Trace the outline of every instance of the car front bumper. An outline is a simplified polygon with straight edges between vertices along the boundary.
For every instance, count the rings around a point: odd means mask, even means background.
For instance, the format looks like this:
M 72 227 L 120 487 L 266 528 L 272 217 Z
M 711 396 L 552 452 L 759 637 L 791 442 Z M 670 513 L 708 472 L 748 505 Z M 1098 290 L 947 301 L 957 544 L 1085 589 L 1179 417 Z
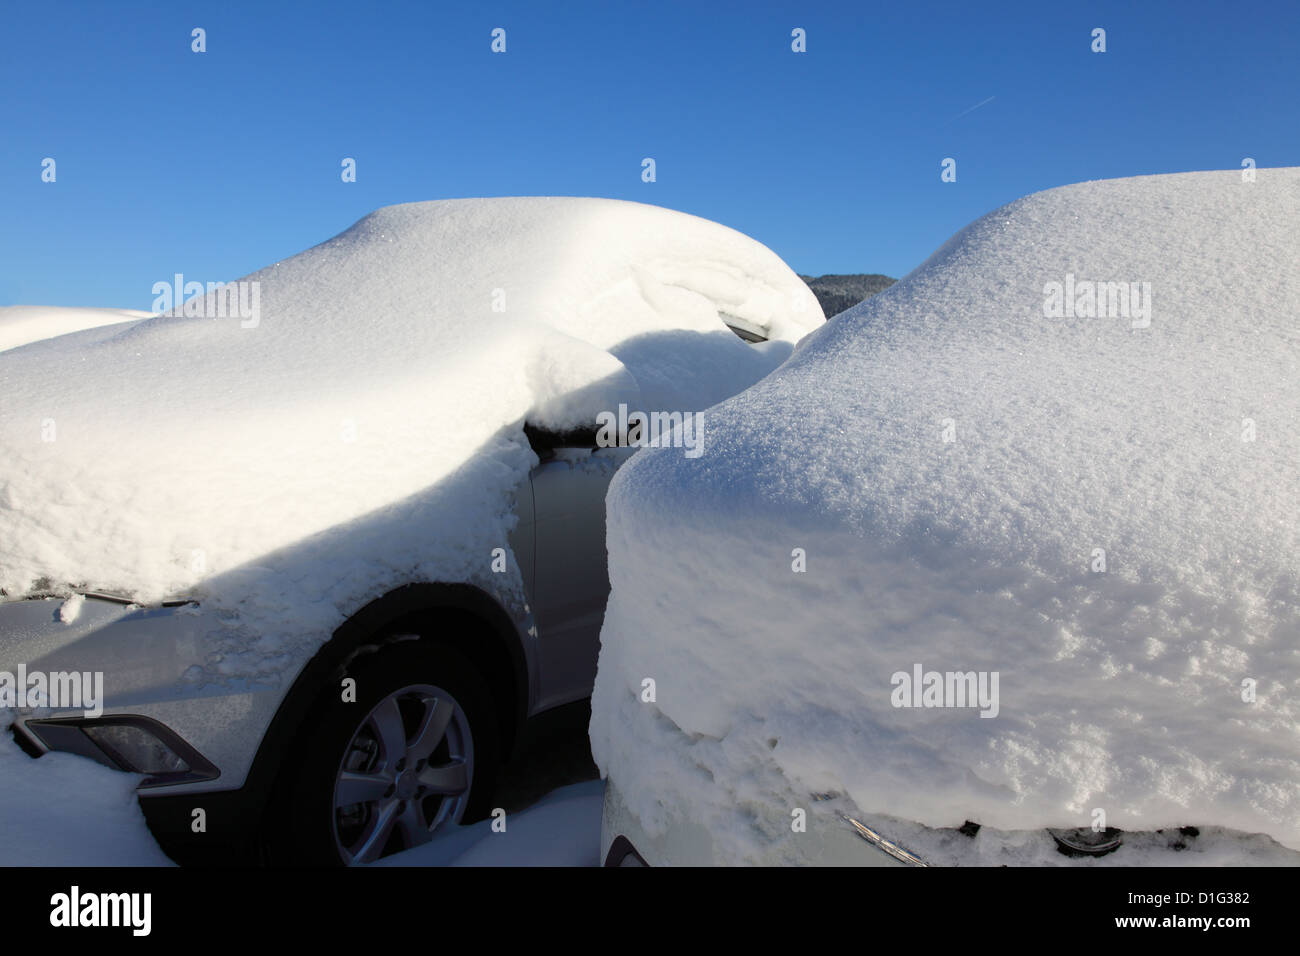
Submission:
M 607 780 L 601 830 L 601 860 L 605 866 L 717 866 L 712 837 L 707 826 L 680 816 L 662 833 L 652 835 L 645 829 L 612 780 Z M 811 813 L 808 818 L 808 829 L 799 842 L 802 851 L 796 859 L 787 853 L 759 862 L 776 865 L 853 866 L 900 866 L 905 864 L 857 837 L 847 821 L 831 813 Z
M 144 793 L 179 793 L 237 789 L 243 784 L 263 735 L 283 697 L 283 688 L 237 682 L 203 682 L 206 636 L 215 624 L 196 604 L 146 608 L 98 597 L 88 597 L 67 624 L 59 614 L 65 603 L 62 598 L 14 600 L 0 604 L 0 682 L 7 678 L 12 690 L 20 677 L 45 676 L 74 674 L 84 677 L 85 697 L 75 701 L 25 696 L 4 701 L 15 705 L 0 709 L 0 724 L 11 726 L 20 743 L 32 754 L 68 749 L 120 769 L 145 773 Z M 163 761 L 155 768 L 130 766 L 134 753 L 156 752 Z M 164 756 L 169 749 L 179 762 Z
M 846 866 L 1131 866 L 1210 867 L 1239 866 L 1300 867 L 1300 854 L 1261 834 L 1249 834 L 1218 827 L 1188 827 L 1118 833 L 1113 848 L 1094 853 L 1068 852 L 1052 834 L 1070 834 L 1046 829 L 1003 831 L 967 824 L 959 829 L 937 829 L 906 821 L 860 814 L 842 797 L 827 797 L 807 800 L 806 828 L 770 851 L 746 862 L 756 865 L 837 867 Z M 711 866 L 719 864 L 709 828 L 677 812 L 662 833 L 649 833 L 612 780 L 606 781 L 601 833 L 601 859 L 605 866 Z

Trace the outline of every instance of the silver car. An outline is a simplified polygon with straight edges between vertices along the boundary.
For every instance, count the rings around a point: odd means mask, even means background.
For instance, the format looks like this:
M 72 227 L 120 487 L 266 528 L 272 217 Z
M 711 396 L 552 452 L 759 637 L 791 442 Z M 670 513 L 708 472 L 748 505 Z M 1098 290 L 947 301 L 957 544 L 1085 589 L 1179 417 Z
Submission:
M 596 446 L 596 430 L 560 434 L 524 426 L 539 461 L 515 498 L 516 526 L 509 540 L 526 588 L 523 600 L 497 584 L 502 574 L 404 584 L 352 612 L 320 650 L 280 685 L 186 682 L 187 672 L 205 657 L 204 637 L 220 624 L 210 609 L 192 601 L 142 607 L 124 596 L 86 591 L 71 622 L 62 612 L 70 592 L 54 588 L 17 599 L 0 595 L 0 671 L 63 674 L 110 671 L 115 677 L 106 707 L 93 716 L 65 707 L 16 710 L 11 732 L 33 758 L 54 750 L 79 754 L 120 770 L 145 775 L 138 792 L 147 820 L 165 849 L 179 862 L 364 863 L 427 841 L 442 829 L 489 814 L 498 767 L 517 746 L 529 721 L 547 711 L 591 696 L 608 585 L 604 532 L 604 497 L 610 478 L 635 448 Z M 750 343 L 764 339 L 752 327 L 736 325 L 731 330 Z

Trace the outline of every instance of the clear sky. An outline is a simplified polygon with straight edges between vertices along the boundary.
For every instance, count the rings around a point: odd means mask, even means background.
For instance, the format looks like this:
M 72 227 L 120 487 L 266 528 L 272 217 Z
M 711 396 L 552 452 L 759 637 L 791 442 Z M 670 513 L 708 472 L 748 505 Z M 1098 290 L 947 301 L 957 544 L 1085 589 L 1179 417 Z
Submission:
M 333 236 L 375 207 L 414 200 L 491 195 L 593 195 L 645 201 L 717 220 L 763 241 L 800 273 L 881 272 L 901 277 L 971 219 L 1028 192 L 1081 180 L 1203 169 L 1300 165 L 1300 2 L 936 3 L 796 2 L 595 3 L 279 2 L 0 2 L 0 304 L 96 305 L 148 309 L 154 284 L 178 273 L 200 282 L 232 280 Z M 357 160 L 357 182 L 340 181 L 343 158 Z M 490 51 L 495 27 L 506 29 L 506 53 Z M 194 27 L 206 30 L 206 53 L 191 52 Z M 793 53 L 791 30 L 805 29 L 807 52 Z M 941 182 L 941 162 L 956 159 L 956 182 Z M 1106 29 L 1106 53 L 1090 50 L 1096 27 Z M 655 158 L 657 181 L 642 182 L 644 157 Z M 55 159 L 56 182 L 42 182 L 42 160 Z

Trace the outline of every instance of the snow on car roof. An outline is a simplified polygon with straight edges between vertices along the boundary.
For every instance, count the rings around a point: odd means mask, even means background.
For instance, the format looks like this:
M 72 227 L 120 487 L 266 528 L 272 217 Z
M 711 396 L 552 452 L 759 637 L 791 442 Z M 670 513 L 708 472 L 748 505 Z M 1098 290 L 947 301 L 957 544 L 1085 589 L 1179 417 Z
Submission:
M 669 448 L 640 454 L 617 476 L 608 497 L 611 585 L 591 732 L 598 762 L 650 828 L 665 828 L 676 806 L 710 827 L 718 860 L 748 860 L 790 838 L 790 811 L 821 791 L 847 794 L 861 810 L 947 827 L 970 820 L 1007 829 L 1094 824 L 1133 829 L 1208 823 L 1266 834 L 1300 849 L 1300 306 L 1300 169 L 1269 169 L 1250 182 L 1237 173 L 1206 172 L 1084 183 L 1035 194 L 994 211 L 963 230 L 905 279 L 813 332 L 774 375 L 715 409 L 708 452 L 694 461 Z M 964 700 L 953 674 L 981 679 L 989 704 Z M 657 704 L 640 701 L 644 678 L 657 679 Z
M 604 199 L 497 198 L 414 203 L 379 209 L 329 241 L 118 333 L 83 332 L 0 354 L 0 588 L 21 595 L 41 578 L 130 593 L 143 600 L 199 594 L 220 605 L 223 592 L 243 610 L 328 628 L 346 604 L 411 578 L 460 580 L 505 541 L 511 495 L 533 459 L 520 425 L 571 427 L 625 399 L 647 409 L 695 410 L 734 393 L 771 371 L 803 333 L 824 321 L 813 294 L 775 254 L 757 242 L 718 224 L 658 207 Z M 724 326 L 720 310 L 761 326 L 774 341 L 768 348 L 746 345 Z M 265 636 L 258 652 L 274 656 L 278 642 Z

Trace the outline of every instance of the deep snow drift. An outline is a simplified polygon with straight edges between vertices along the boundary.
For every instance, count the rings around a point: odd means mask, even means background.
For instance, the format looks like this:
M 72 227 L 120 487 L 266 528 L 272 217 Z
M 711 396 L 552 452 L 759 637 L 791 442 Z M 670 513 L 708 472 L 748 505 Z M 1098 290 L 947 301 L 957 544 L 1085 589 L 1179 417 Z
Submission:
M 612 595 L 606 616 L 591 727 L 594 757 L 652 834 L 682 817 L 709 828 L 719 863 L 779 859 L 792 848 L 791 813 L 818 793 L 845 795 L 859 811 L 952 828 L 968 820 L 1008 830 L 1090 826 L 1101 808 L 1107 825 L 1135 831 L 1184 824 L 1262 832 L 1300 849 L 1300 169 L 1261 170 L 1255 183 L 1213 172 L 1084 183 L 1029 196 L 977 220 L 903 280 L 807 337 L 777 373 L 709 413 L 716 424 L 707 453 L 692 461 L 673 448 L 640 453 L 616 476 L 608 498 Z M 998 716 L 983 718 L 977 708 L 896 707 L 894 674 L 924 671 L 999 673 Z M 1084 282 L 1128 283 L 1105 290 L 1091 318 Z M 655 679 L 657 702 L 642 703 L 643 679 Z M 806 573 L 794 572 L 794 548 L 806 551 Z
M 148 829 L 134 792 L 142 776 L 115 771 L 82 757 L 56 752 L 34 761 L 20 750 L 8 732 L 0 733 L 0 866 L 148 866 L 171 865 Z
M 244 633 L 215 657 L 222 675 L 264 676 L 283 665 L 282 653 L 298 638 L 317 642 L 360 604 L 408 580 L 469 580 L 486 572 L 492 549 L 506 546 L 512 495 L 535 458 L 523 437 L 522 423 L 571 428 L 624 400 L 635 409 L 696 411 L 765 376 L 823 316 L 812 293 L 772 251 L 727 227 L 660 208 L 612 200 L 527 198 L 416 203 L 380 209 L 325 243 L 243 279 L 239 298 L 215 294 L 108 336 L 102 328 L 0 353 L 0 586 L 13 597 L 41 581 L 123 591 L 145 602 L 175 595 L 202 598 L 205 611 L 237 608 Z M 767 330 L 774 342 L 748 346 L 725 327 L 720 312 Z M 257 309 L 234 315 L 237 302 Z
M 102 308 L 32 306 L 0 306 L 0 352 L 33 342 L 84 330 L 132 322 L 152 317 L 153 313 L 139 311 Z

